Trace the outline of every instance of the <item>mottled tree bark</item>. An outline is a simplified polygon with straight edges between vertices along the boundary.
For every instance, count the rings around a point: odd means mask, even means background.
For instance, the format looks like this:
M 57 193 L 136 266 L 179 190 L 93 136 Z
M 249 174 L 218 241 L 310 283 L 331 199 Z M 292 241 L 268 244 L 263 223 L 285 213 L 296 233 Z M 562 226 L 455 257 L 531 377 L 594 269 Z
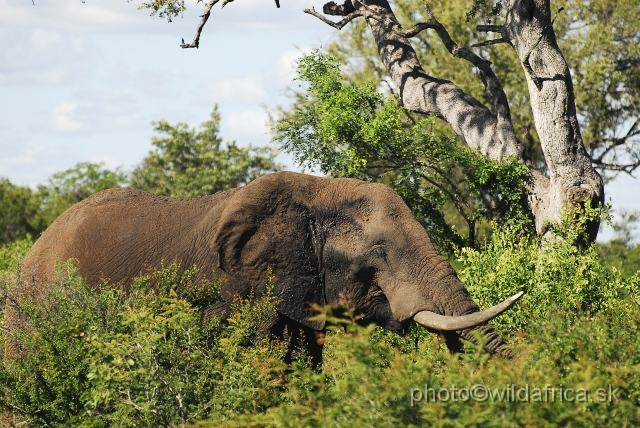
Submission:
M 543 235 L 546 231 L 545 222 L 559 220 L 563 209 L 580 204 L 591 198 L 592 206 L 604 201 L 603 181 L 592 165 L 584 147 L 577 118 L 571 76 L 565 60 L 556 42 L 552 24 L 549 0 L 508 0 L 505 24 L 498 26 L 480 26 L 478 30 L 502 33 L 500 42 L 509 43 L 516 52 L 526 75 L 535 122 L 547 164 L 549 178 L 534 167 L 526 157 L 523 145 L 517 139 L 512 124 L 506 97 L 489 64 L 470 51 L 455 44 L 426 6 L 430 19 L 409 30 L 402 30 L 387 0 L 367 0 L 348 2 L 340 6 L 328 2 L 324 9 L 324 13 L 346 15 L 343 21 L 334 26 L 339 29 L 356 16 L 364 18 L 376 41 L 380 57 L 397 88 L 405 107 L 411 111 L 428 114 L 432 113 L 445 120 L 470 148 L 478 148 L 491 159 L 514 157 L 529 167 L 528 199 L 535 221 L 537 231 Z M 480 75 L 494 101 L 496 114 L 479 101 L 466 93 L 451 82 L 433 77 L 423 69 L 408 38 L 425 29 L 434 29 L 452 54 L 472 62 L 479 70 Z M 589 236 L 593 241 L 597 235 L 598 224 L 590 225 Z M 312 9 L 305 11 L 328 21 Z
M 526 76 L 535 123 L 549 171 L 549 186 L 541 191 L 534 189 L 533 196 L 540 199 L 540 215 L 542 220 L 556 220 L 562 209 L 568 204 L 580 204 L 590 197 L 593 203 L 604 202 L 604 187 L 602 179 L 593 167 L 584 147 L 577 116 L 572 82 L 570 72 L 565 60 L 557 44 L 553 28 L 549 0 L 509 0 L 506 20 L 501 32 L 506 39 L 510 41 L 520 60 Z M 590 234 L 594 240 L 597 233 L 597 224 Z

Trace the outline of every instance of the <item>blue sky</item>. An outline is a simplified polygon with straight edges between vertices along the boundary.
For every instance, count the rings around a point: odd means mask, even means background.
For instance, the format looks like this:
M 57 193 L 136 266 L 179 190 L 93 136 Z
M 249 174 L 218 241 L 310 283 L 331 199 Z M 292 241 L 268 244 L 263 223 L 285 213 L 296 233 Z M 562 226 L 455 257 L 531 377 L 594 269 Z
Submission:
M 234 140 L 241 144 L 265 145 L 269 142 L 266 109 L 288 103 L 283 93 L 293 77 L 293 63 L 303 52 L 327 43 L 336 31 L 301 10 L 312 5 L 320 10 L 324 0 L 281 0 L 281 8 L 277 10 L 273 0 L 237 0 L 223 8 L 215 6 L 202 35 L 200 48 L 183 50 L 179 46 L 181 38 L 191 41 L 203 7 L 187 0 L 187 13 L 170 24 L 159 18 L 150 18 L 148 12 L 136 10 L 141 1 L 110 0 L 35 0 L 35 6 L 28 0 L 0 0 L 0 175 L 22 186 L 43 183 L 53 173 L 65 170 L 82 161 L 103 162 L 110 168 L 121 167 L 129 171 L 151 150 L 152 120 L 167 119 L 170 123 L 183 122 L 196 125 L 206 120 L 216 102 L 222 115 L 221 134 L 225 140 Z M 640 208 L 640 196 L 636 180 L 623 177 L 606 186 L 607 195 L 612 198 L 615 208 Z M 280 159 L 294 169 L 286 155 Z
M 239 0 L 221 9 L 216 6 L 203 33 L 200 48 L 183 50 L 179 46 L 182 37 L 191 42 L 203 6 L 191 4 L 184 16 L 170 23 L 137 10 L 138 2 L 94 0 L 36 0 L 35 7 L 27 0 L 0 0 L 0 130 L 0 174 L 19 184 L 32 185 L 43 182 L 52 174 L 69 168 L 81 161 L 105 162 L 107 166 L 130 169 L 140 161 L 151 148 L 152 120 L 166 119 L 171 123 L 182 121 L 196 126 L 207 119 L 215 103 L 219 104 L 222 117 L 221 133 L 226 140 L 235 140 L 240 144 L 268 144 L 265 108 L 288 102 L 281 94 L 293 78 L 293 63 L 301 53 L 330 39 L 333 30 L 301 10 L 311 4 L 301 0 L 283 0 L 280 10 L 269 0 Z

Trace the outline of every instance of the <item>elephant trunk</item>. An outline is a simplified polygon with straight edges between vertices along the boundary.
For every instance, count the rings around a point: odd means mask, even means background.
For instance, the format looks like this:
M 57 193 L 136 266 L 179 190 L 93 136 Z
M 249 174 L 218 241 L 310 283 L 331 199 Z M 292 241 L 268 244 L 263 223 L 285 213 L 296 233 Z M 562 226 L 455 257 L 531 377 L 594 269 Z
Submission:
M 485 349 L 492 353 L 498 354 L 508 358 L 513 358 L 514 355 L 512 350 L 506 346 L 506 345 L 491 325 L 487 324 L 483 324 L 472 329 L 466 329 L 458 332 L 459 335 L 465 339 L 473 343 L 478 344 L 477 336 L 472 333 L 478 332 L 486 338 Z
M 524 295 L 522 291 L 517 293 L 500 303 L 482 311 L 473 300 L 464 286 L 458 278 L 455 272 L 442 256 L 434 249 L 429 248 L 431 252 L 420 254 L 421 259 L 418 263 L 420 267 L 417 271 L 418 287 L 419 292 L 424 298 L 423 302 L 431 302 L 421 305 L 408 304 L 404 314 L 408 314 L 417 323 L 429 329 L 446 333 L 448 345 L 453 345 L 450 340 L 459 342 L 459 337 L 477 344 L 476 331 L 486 340 L 485 347 L 489 352 L 500 354 L 507 357 L 512 357 L 512 351 L 508 349 L 500 337 L 488 322 L 513 306 Z M 420 301 L 417 295 L 412 301 Z

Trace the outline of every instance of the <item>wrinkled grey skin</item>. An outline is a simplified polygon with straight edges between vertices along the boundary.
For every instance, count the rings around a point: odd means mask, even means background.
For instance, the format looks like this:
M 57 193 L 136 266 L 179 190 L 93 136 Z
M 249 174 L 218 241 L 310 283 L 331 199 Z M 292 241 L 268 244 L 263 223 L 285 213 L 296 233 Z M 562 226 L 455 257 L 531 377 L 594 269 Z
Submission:
M 267 175 L 241 188 L 202 198 L 179 200 L 128 189 L 115 189 L 103 191 L 72 207 L 58 218 L 30 250 L 23 263 L 24 293 L 44 290 L 56 259 L 78 259 L 80 274 L 90 283 L 105 277 L 126 284 L 147 267 L 178 258 L 184 268 L 194 265 L 205 267 L 213 266 L 228 278 L 223 288 L 224 302 L 209 310 L 218 313 L 227 308 L 234 295 L 247 296 L 252 290 L 257 297 L 263 293 L 270 268 L 276 279 L 274 293 L 279 299 L 276 316 L 265 327 L 277 336 L 290 341 L 289 360 L 297 346 L 304 346 L 317 366 L 321 362 L 322 344 L 315 339 L 323 336 L 325 322 L 308 320 L 316 314 L 311 306 L 339 308 L 346 301 L 364 315 L 364 323 L 374 323 L 399 334 L 404 334 L 413 316 L 420 311 L 427 310 L 443 315 L 464 315 L 477 312 L 479 308 L 401 198 L 387 186 L 350 179 L 328 179 L 288 172 Z M 487 350 L 511 355 L 491 326 L 484 324 L 474 329 L 487 336 Z M 459 336 L 476 342 L 471 329 L 443 334 L 451 350 L 456 351 L 461 347 Z M 11 310 L 8 306 L 8 320 L 10 326 Z

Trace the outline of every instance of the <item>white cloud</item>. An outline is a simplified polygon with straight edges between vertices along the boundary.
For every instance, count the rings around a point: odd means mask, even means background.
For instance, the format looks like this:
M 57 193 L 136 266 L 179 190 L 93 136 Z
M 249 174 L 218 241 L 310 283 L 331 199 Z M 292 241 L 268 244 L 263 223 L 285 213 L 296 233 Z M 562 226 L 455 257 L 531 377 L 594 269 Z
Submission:
M 122 163 L 117 160 L 111 156 L 93 156 L 88 159 L 89 163 L 103 164 L 106 169 L 113 170 L 117 169 L 122 167 Z
M 35 7 L 31 2 L 17 2 L 9 0 L 0 0 L 0 8 L 3 12 L 0 16 L 0 23 L 4 26 L 11 26 L 49 28 L 79 30 L 77 29 L 89 30 L 114 28 L 119 26 L 121 30 L 134 25 L 148 17 L 136 13 L 136 9 L 126 2 L 113 2 L 98 4 L 94 2 L 82 2 L 74 0 L 59 0 L 52 2 L 36 1 Z
M 254 110 L 246 110 L 239 112 L 230 112 L 223 115 L 223 121 L 227 123 L 228 132 L 223 133 L 223 135 L 229 135 L 233 139 L 240 140 L 237 142 L 242 143 L 241 138 L 244 139 L 248 137 L 264 137 L 269 131 L 267 124 L 268 120 L 267 112 Z
M 0 26 L 29 27 L 92 32 L 97 30 L 102 32 L 134 34 L 132 33 L 174 34 L 178 37 L 191 38 L 199 21 L 204 7 L 202 2 L 198 4 L 194 1 L 187 2 L 187 11 L 168 25 L 165 19 L 149 17 L 149 10 L 137 10 L 138 2 L 119 0 L 100 2 L 96 0 L 84 2 L 77 0 L 36 1 L 34 6 L 30 1 L 0 0 Z M 281 8 L 276 8 L 274 0 L 238 0 L 221 9 L 219 5 L 214 8 L 204 33 L 227 33 L 235 31 L 283 29 L 304 29 L 313 26 L 331 31 L 329 27 L 315 18 L 302 12 L 303 8 L 322 5 L 312 0 L 281 0 Z
M 68 133 L 69 132 L 75 132 L 81 129 L 82 123 L 74 118 L 74 112 L 78 105 L 74 103 L 63 103 L 54 107 L 52 111 L 52 123 L 53 127 L 56 131 Z
M 174 75 L 166 71 L 157 71 L 146 69 L 137 72 L 134 81 L 136 86 L 144 92 L 147 96 L 156 97 L 165 97 L 169 95 L 173 87 Z
M 88 66 L 87 55 L 87 42 L 77 37 L 72 37 L 67 33 L 38 29 L 12 28 L 0 28 L 0 84 L 15 85 L 54 85 L 58 86 L 66 82 L 83 77 Z
M 61 34 L 57 32 L 51 31 L 41 30 L 37 30 L 32 33 L 31 41 L 32 47 L 37 50 L 48 50 L 53 46 L 61 42 L 62 38 Z
M 85 40 L 79 37 L 71 37 L 71 45 L 73 50 L 77 52 L 84 52 L 87 44 Z
M 245 78 L 238 79 L 234 78 L 229 78 L 209 84 L 209 96 L 212 101 L 217 102 L 244 102 L 257 103 L 263 100 L 266 95 L 266 91 L 262 87 L 260 76 L 248 76 Z
M 51 151 L 47 151 L 43 146 L 30 143 L 26 143 L 22 141 L 15 142 L 15 139 L 11 138 L 12 143 L 4 144 L 5 147 L 0 146 L 0 151 L 4 153 L 0 158 L 0 176 L 8 175 L 6 173 L 22 169 L 25 170 L 34 168 L 25 168 L 36 165 L 44 159 L 47 159 Z M 2 139 L 8 136 L 2 135 Z
M 43 70 L 32 70 L 26 73 L 26 77 L 33 82 L 37 84 L 44 85 L 54 85 L 58 84 L 62 81 L 66 74 L 66 70 L 61 66 Z
M 202 36 L 200 49 L 183 50 L 178 47 L 181 36 L 190 41 L 202 11 L 202 4 L 189 0 L 187 14 L 170 25 L 160 18 L 150 19 L 148 11 L 137 11 L 138 2 L 91 0 L 83 4 L 80 0 L 34 1 L 0 0 L 0 101 L 0 137 L 0 173 L 19 183 L 37 183 L 79 161 L 104 160 L 111 166 L 137 164 L 149 150 L 149 140 L 153 133 L 150 121 L 165 118 L 171 123 L 181 121 L 196 126 L 206 120 L 213 102 L 219 102 L 222 115 L 222 136 L 225 141 L 235 140 L 240 144 L 265 144 L 269 139 L 266 114 L 259 106 L 262 102 L 272 106 L 282 87 L 279 77 L 282 67 L 278 60 L 282 51 L 296 43 L 306 46 L 336 31 L 300 10 L 316 0 L 281 0 L 282 8 L 277 10 L 273 0 L 237 0 L 223 10 L 216 6 Z M 43 146 L 43 152 L 31 153 L 26 149 L 32 141 Z M 198 101 L 207 101 L 194 103 L 195 87 L 200 89 Z M 248 28 L 263 28 L 253 32 Z
M 36 163 L 35 162 L 35 158 L 34 156 L 24 155 L 20 155 L 10 158 L 8 158 L 4 163 L 11 165 L 18 166 L 28 165 Z
M 139 114 L 129 114 L 124 112 L 121 114 L 115 114 L 113 118 L 106 124 L 105 129 L 113 130 L 117 130 L 128 129 L 141 123 L 141 119 Z
M 301 49 L 288 50 L 282 53 L 279 58 L 278 61 L 279 66 L 283 73 L 288 74 L 294 74 L 297 68 L 298 62 L 301 57 L 311 52 L 311 49 L 307 48 L 299 48 Z

